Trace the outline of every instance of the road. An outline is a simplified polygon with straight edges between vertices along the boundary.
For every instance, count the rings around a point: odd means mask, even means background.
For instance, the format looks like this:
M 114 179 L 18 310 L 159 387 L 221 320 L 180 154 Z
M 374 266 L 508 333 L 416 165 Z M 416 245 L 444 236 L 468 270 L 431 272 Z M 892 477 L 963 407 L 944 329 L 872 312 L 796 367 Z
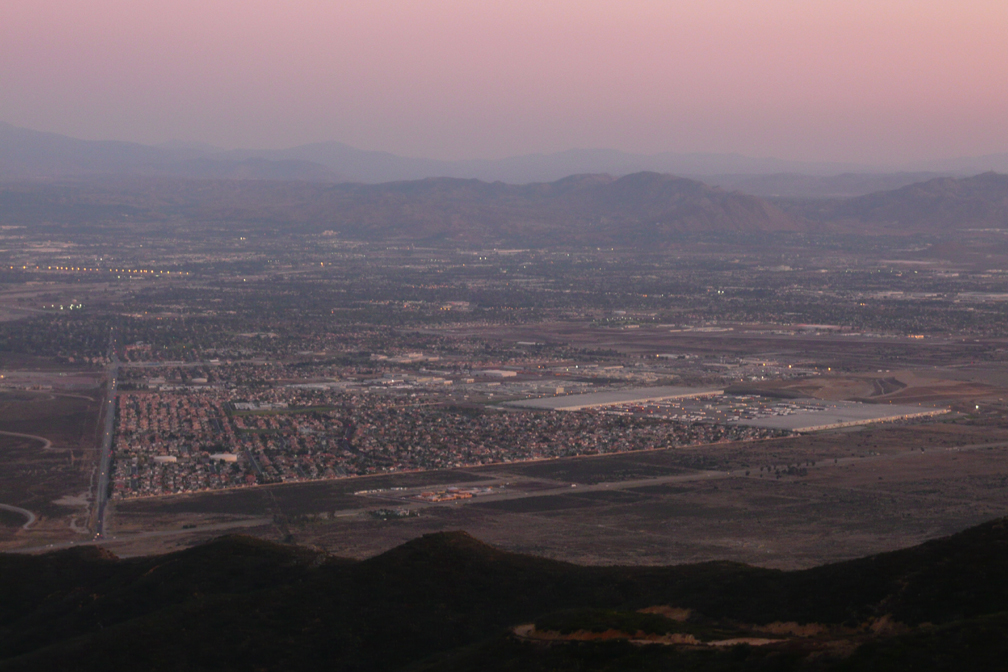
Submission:
M 110 361 L 108 369 L 108 391 L 104 406 L 105 420 L 100 457 L 96 496 L 97 508 L 96 530 L 95 539 L 100 539 L 104 533 L 106 507 L 108 502 L 111 470 L 112 447 L 116 409 L 115 405 L 119 360 L 116 352 L 114 336 L 110 336 Z
M 32 512 L 26 509 L 25 509 L 11 505 L 4 504 L 0 504 L 0 509 L 6 510 L 23 515 L 27 518 L 27 522 L 21 527 L 24 529 L 28 529 L 36 520 L 36 515 Z
M 224 532 L 252 527 L 260 527 L 274 524 L 274 519 L 270 517 L 259 517 L 247 519 L 202 525 L 193 528 L 175 529 L 165 529 L 142 532 L 119 536 L 110 536 L 84 541 L 65 541 L 36 546 L 10 549 L 4 552 L 11 553 L 27 554 L 48 552 L 81 546 L 90 546 L 99 545 L 105 548 L 113 548 L 140 540 L 179 536 L 191 536 L 198 533 L 215 532 Z
M 33 512 L 23 508 L 6 504 L 0 504 L 0 509 L 10 511 L 27 517 L 27 522 L 23 525 L 23 529 L 27 529 L 36 521 L 37 517 Z M 42 442 L 42 450 L 47 450 L 51 449 L 51 440 L 41 436 L 0 430 L 0 435 L 10 436 L 35 440 Z
M 5 431 L 0 430 L 0 435 L 13 436 L 13 437 L 26 438 L 40 441 L 43 443 L 42 450 L 49 450 L 51 447 L 51 441 L 41 436 Z

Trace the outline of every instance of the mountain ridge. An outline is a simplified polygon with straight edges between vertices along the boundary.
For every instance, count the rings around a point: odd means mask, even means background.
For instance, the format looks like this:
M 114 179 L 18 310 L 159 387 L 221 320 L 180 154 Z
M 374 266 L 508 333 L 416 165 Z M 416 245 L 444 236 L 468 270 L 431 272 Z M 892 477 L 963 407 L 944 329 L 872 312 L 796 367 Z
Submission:
M 883 191 L 848 199 L 832 199 L 824 201 L 784 205 L 784 209 L 795 216 L 817 222 L 856 222 L 909 230 L 943 231 L 976 228 L 1008 229 L 1008 175 L 992 171 L 965 178 L 939 177 L 905 186 L 891 191 Z
M 948 236 L 972 230 L 1008 230 L 1008 175 L 989 173 L 961 179 L 942 177 L 857 197 L 820 199 L 762 198 L 671 175 L 643 172 L 619 177 L 601 174 L 570 175 L 557 181 L 522 185 L 443 177 L 372 185 L 271 179 L 184 179 L 165 177 L 136 177 L 125 180 L 94 180 L 0 183 L 0 222 L 7 225 L 105 226 L 133 222 L 189 221 L 319 233 L 329 230 L 348 240 L 463 247 L 607 247 L 665 249 L 684 243 L 684 237 L 746 235 L 769 233 L 928 235 Z
M 776 659 L 775 670 L 846 669 L 856 659 L 862 666 L 880 662 L 911 644 L 963 661 L 1001 651 L 1008 628 L 1008 519 L 997 519 L 953 535 L 910 548 L 798 571 L 770 570 L 727 561 L 663 567 L 582 566 L 499 550 L 458 531 L 428 534 L 375 557 L 358 561 L 329 557 L 316 550 L 233 535 L 161 556 L 120 559 L 95 549 L 75 549 L 36 556 L 0 555 L 0 669 L 123 669 L 141 664 L 146 669 L 316 669 L 319 664 L 354 670 L 391 669 L 418 664 L 459 669 L 517 669 L 514 662 L 529 656 L 534 670 L 557 658 L 569 667 L 585 652 L 600 662 L 614 657 L 624 663 L 614 668 L 588 666 L 582 669 L 621 669 L 637 649 L 616 644 L 535 646 L 517 641 L 505 629 L 552 614 L 575 621 L 585 609 L 632 616 L 638 610 L 660 604 L 690 611 L 689 627 L 761 632 L 775 622 L 805 624 L 822 635 L 784 639 L 779 646 L 747 648 L 739 660 L 668 646 L 650 650 L 656 670 L 689 663 L 694 670 L 761 669 Z M 972 629 L 994 633 L 967 652 L 956 643 Z
M 755 195 L 822 196 L 857 185 L 858 181 L 840 177 L 845 174 L 886 176 L 903 172 L 961 175 L 993 170 L 1008 171 L 1008 153 L 910 164 L 888 169 L 847 162 L 818 162 L 747 156 L 737 153 L 670 152 L 639 154 L 604 148 L 572 149 L 550 153 L 534 153 L 497 159 L 444 160 L 402 156 L 388 152 L 364 150 L 336 141 L 316 142 L 280 149 L 223 149 L 204 143 L 175 140 L 153 145 L 122 141 L 89 141 L 49 132 L 36 131 L 0 122 L 0 179 L 64 179 L 98 175 L 117 176 L 155 175 L 194 178 L 243 179 L 288 179 L 327 182 L 378 183 L 440 177 L 471 178 L 520 184 L 554 181 L 572 173 L 608 173 L 618 176 L 639 172 L 672 173 L 694 178 L 716 178 L 730 188 L 761 189 L 759 176 L 777 175 L 775 192 L 749 191 Z M 838 178 L 834 187 L 824 186 L 823 179 Z M 892 180 L 881 177 L 876 184 L 892 184 Z M 196 167 L 186 162 L 199 159 Z M 792 174 L 789 184 L 781 185 Z
M 81 183 L 0 186 L 0 220 L 13 226 L 47 222 L 60 218 L 66 221 L 121 222 L 127 217 L 135 221 L 166 221 L 177 217 L 190 221 L 238 223 L 316 231 L 332 230 L 349 239 L 463 246 L 646 245 L 670 245 L 670 236 L 693 233 L 796 231 L 803 225 L 774 205 L 756 197 L 725 191 L 688 179 L 654 173 L 639 173 L 618 178 L 606 175 L 574 175 L 555 182 L 515 185 L 471 179 L 439 178 L 376 185 L 315 183 L 300 181 L 185 181 L 154 179 L 127 184 Z

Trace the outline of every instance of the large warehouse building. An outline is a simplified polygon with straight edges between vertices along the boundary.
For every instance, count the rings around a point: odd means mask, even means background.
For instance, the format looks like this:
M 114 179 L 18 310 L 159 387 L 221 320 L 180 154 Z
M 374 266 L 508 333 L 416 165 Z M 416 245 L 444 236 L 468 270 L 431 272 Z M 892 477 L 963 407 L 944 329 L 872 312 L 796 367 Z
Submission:
M 694 388 L 667 386 L 663 387 L 635 388 L 611 391 L 505 402 L 504 406 L 545 410 L 574 411 L 592 408 L 634 403 L 675 399 L 685 399 L 721 395 L 724 390 L 707 388 Z

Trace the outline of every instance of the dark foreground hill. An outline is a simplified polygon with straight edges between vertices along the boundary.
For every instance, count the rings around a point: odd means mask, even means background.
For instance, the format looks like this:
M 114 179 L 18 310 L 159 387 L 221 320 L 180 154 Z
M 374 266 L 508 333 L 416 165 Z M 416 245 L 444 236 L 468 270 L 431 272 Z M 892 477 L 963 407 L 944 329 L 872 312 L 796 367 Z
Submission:
M 243 537 L 225 537 L 196 548 L 162 556 L 122 560 L 93 547 L 38 556 L 0 556 L 0 670 L 78 669 L 351 670 L 439 669 L 462 670 L 596 670 L 649 669 L 733 670 L 998 669 L 1008 654 L 1008 521 L 999 520 L 915 548 L 797 572 L 783 572 L 730 563 L 710 563 L 673 567 L 584 567 L 498 551 L 462 533 L 431 534 L 366 561 L 341 560 L 299 547 L 283 546 Z

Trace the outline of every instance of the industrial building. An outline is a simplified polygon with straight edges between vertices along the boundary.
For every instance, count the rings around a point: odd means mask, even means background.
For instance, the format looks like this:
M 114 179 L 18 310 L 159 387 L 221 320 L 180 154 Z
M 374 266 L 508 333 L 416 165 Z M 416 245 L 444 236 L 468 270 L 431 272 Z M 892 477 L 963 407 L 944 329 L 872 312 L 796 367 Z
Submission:
M 805 408 L 784 414 L 764 415 L 759 417 L 738 419 L 728 423 L 770 429 L 780 429 L 798 432 L 808 432 L 852 426 L 933 416 L 948 413 L 950 409 L 907 405 L 881 404 L 868 404 L 848 401 L 814 402 L 803 400 Z
M 503 405 L 520 408 L 546 410 L 575 411 L 584 409 L 663 400 L 696 398 L 721 395 L 724 391 L 720 389 L 666 386 L 660 387 L 637 388 L 591 393 L 505 402 Z

